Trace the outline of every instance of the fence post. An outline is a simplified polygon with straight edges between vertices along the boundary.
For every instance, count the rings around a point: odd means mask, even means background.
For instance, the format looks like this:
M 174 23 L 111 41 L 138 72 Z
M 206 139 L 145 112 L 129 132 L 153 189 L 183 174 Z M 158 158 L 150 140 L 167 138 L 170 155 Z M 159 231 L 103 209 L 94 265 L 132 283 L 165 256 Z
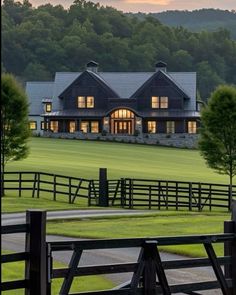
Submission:
M 120 182 L 121 180 L 121 207 L 124 208 L 125 204 L 125 197 L 126 199 L 125 192 L 126 192 L 125 189 L 125 179 L 123 178 L 121 178 Z
M 26 261 L 25 274 L 26 280 L 28 280 L 28 287 L 26 290 L 25 295 L 46 295 L 47 283 L 46 246 L 46 211 L 36 210 L 26 210 L 26 222 L 29 226 L 29 230 L 26 234 L 26 252 L 29 252 L 29 260 Z
M 23 173 L 19 172 L 19 197 L 21 197 L 22 185 L 22 174 Z
M 40 173 L 38 173 L 37 186 L 37 198 L 39 198 L 40 194 Z
M 69 193 L 68 191 L 69 199 L 69 204 L 73 203 L 72 202 L 71 188 L 71 180 L 72 182 L 71 177 L 69 177 L 69 188 L 68 186 Z
M 189 211 L 192 211 L 192 183 L 189 183 Z
M 56 183 L 56 175 L 54 175 L 53 178 L 53 200 L 56 201 L 56 189 L 57 191 L 56 185 L 57 181 Z
M 225 275 L 226 279 L 232 279 L 232 287 L 229 292 L 229 295 L 236 295 L 236 240 L 228 242 L 225 242 L 224 249 L 224 255 L 226 256 L 230 256 L 231 260 L 230 265 L 226 265 L 224 269 L 225 269 Z M 230 221 L 225 221 L 224 224 L 224 233 L 232 233 L 236 234 L 236 200 L 232 200 L 232 220 Z
M 107 174 L 107 168 L 100 168 L 99 171 L 99 206 L 104 207 L 108 207 L 109 205 L 108 189 Z

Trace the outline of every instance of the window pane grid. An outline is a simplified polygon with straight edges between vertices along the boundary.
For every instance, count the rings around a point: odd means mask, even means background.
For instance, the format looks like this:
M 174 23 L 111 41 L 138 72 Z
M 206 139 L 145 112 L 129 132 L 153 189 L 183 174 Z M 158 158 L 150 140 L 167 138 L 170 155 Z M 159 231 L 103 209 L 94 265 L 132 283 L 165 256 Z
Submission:
M 92 122 L 91 123 L 91 133 L 98 133 L 99 131 L 99 122 L 98 121 L 94 121 Z
M 78 108 L 94 108 L 94 97 L 92 96 L 78 96 L 77 101 Z
M 52 108 L 52 104 L 50 103 L 46 103 L 45 110 L 46 108 L 46 112 L 51 112 Z
M 125 109 L 120 109 L 115 111 L 111 114 L 111 118 L 134 118 L 134 113 L 132 111 Z
M 87 108 L 94 108 L 94 97 L 92 96 L 88 96 L 87 99 Z
M 87 121 L 83 121 L 85 122 L 81 122 L 81 126 L 80 130 L 84 133 L 88 133 L 89 131 L 89 122 Z
M 153 96 L 152 99 L 152 108 L 159 108 L 159 97 Z
M 166 132 L 169 133 L 175 133 L 175 122 L 173 121 L 167 121 L 166 124 Z
M 188 124 L 188 133 L 193 134 L 195 134 L 197 131 L 197 126 L 196 121 L 189 121 Z
M 148 133 L 156 133 L 156 121 L 148 121 Z
M 166 96 L 156 97 L 158 96 L 152 96 L 151 102 L 152 108 L 154 108 L 167 109 L 168 107 L 168 97 Z
M 75 121 L 70 121 L 69 124 L 69 131 L 70 133 L 74 133 L 76 128 L 76 126 Z
M 50 130 L 55 133 L 59 132 L 58 131 L 58 121 L 51 121 L 50 124 Z
M 30 120 L 29 125 L 30 130 L 36 130 L 37 128 L 37 122 L 35 121 L 31 121 Z

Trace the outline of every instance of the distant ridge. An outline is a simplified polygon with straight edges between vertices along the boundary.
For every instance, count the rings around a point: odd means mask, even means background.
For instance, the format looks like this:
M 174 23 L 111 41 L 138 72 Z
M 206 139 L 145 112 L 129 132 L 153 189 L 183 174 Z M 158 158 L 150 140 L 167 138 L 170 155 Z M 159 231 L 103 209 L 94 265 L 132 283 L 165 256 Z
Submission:
M 147 16 L 151 16 L 158 19 L 162 23 L 167 25 L 176 27 L 177 26 L 182 26 L 192 31 L 202 31 L 200 30 L 214 31 L 220 28 L 224 28 L 230 31 L 232 39 L 236 39 L 236 10 L 228 11 L 229 10 L 211 9 L 199 9 L 201 10 L 187 11 L 171 10 L 163 12 L 157 13 L 151 13 L 147 14 L 143 13 L 128 14 L 130 15 L 134 15 L 139 18 L 143 19 Z

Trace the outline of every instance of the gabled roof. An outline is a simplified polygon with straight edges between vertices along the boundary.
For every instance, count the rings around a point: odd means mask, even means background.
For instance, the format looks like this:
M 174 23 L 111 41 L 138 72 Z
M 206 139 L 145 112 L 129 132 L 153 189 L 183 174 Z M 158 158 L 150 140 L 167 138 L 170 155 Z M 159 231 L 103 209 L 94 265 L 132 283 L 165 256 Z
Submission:
M 154 80 L 160 77 L 162 77 L 163 78 L 173 86 L 174 86 L 174 88 L 186 98 L 190 98 L 189 96 L 175 80 L 165 72 L 161 70 L 159 70 L 154 74 L 142 85 L 135 91 L 131 97 L 136 97 Z
M 95 81 L 99 83 L 101 87 L 102 87 L 108 92 L 111 97 L 119 97 L 119 95 L 110 87 L 107 84 L 99 75 L 91 71 L 87 70 L 80 75 L 65 89 L 63 91 L 58 97 L 60 98 L 63 97 L 68 90 L 70 88 L 74 85 L 86 75 L 88 75 L 94 79 Z
M 32 81 L 31 83 L 30 81 L 26 83 L 26 90 L 27 96 L 29 100 L 29 113 L 30 115 L 34 115 L 39 114 L 43 112 L 43 106 L 42 102 L 43 102 L 52 98 L 54 82 L 47 82 L 43 81 L 39 82 Z

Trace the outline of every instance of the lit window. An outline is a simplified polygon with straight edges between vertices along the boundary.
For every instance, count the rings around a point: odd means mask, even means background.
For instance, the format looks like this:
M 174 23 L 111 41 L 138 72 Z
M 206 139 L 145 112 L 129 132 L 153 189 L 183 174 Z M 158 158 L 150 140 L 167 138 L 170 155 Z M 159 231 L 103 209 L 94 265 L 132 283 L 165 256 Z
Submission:
M 134 113 L 129 110 L 125 109 L 121 109 L 117 110 L 111 114 L 111 118 L 134 118 Z
M 45 130 L 45 123 L 44 121 L 41 121 L 41 130 Z M 46 125 L 47 128 L 46 129 L 48 129 L 48 124 L 47 122 Z
M 168 97 L 164 96 L 159 97 L 155 96 L 152 96 L 152 108 L 156 108 L 167 109 L 168 107 Z
M 50 130 L 55 133 L 59 132 L 58 131 L 58 121 L 50 121 Z
M 87 99 L 87 108 L 94 108 L 94 97 L 92 96 L 88 96 Z
M 159 97 L 153 96 L 152 99 L 152 108 L 159 108 Z
M 99 131 L 99 122 L 97 121 L 92 121 L 91 124 L 91 133 L 98 133 Z
M 169 108 L 168 107 L 168 97 L 160 97 L 160 108 L 165 109 Z
M 45 107 L 46 112 L 51 112 L 52 108 L 52 104 L 51 103 L 47 103 L 46 102 Z
M 35 121 L 31 121 L 30 120 L 29 125 L 30 130 L 36 130 L 37 128 L 37 122 Z
M 175 122 L 173 121 L 167 121 L 166 124 L 166 133 L 175 133 Z
M 156 121 L 148 121 L 148 133 L 156 133 Z
M 69 131 L 70 133 L 74 133 L 76 128 L 76 126 L 75 121 L 70 121 L 69 124 Z
M 81 126 L 80 130 L 84 133 L 88 133 L 89 131 L 89 122 L 85 121 L 83 122 L 81 122 Z
M 189 121 L 188 124 L 188 133 L 195 134 L 197 131 L 197 126 L 196 121 Z
M 84 96 L 78 96 L 78 108 L 85 108 L 86 107 L 85 98 Z

